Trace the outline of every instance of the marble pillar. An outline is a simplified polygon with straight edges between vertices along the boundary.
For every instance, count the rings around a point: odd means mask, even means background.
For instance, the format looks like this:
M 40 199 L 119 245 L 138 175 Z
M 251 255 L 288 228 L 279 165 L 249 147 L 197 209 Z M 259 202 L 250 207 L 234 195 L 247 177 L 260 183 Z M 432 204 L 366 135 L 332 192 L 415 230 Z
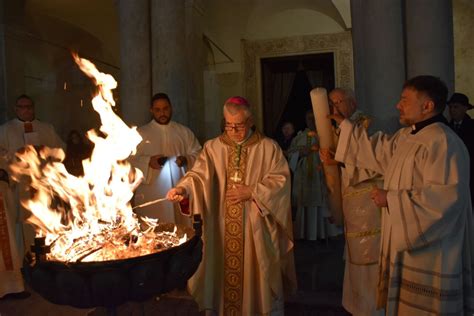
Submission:
M 152 93 L 151 84 L 150 30 L 150 4 L 149 0 L 118 0 L 119 19 L 120 41 L 120 80 L 119 84 L 120 94 L 120 106 L 123 118 L 125 122 L 131 125 L 138 126 L 145 124 L 150 120 L 150 114 L 149 110 Z
M 204 72 L 203 51 L 204 47 L 202 38 L 203 30 L 203 11 L 201 2 L 197 0 L 157 0 L 152 2 L 152 33 L 151 37 L 152 47 L 152 84 L 154 92 L 164 92 L 168 94 L 173 105 L 173 119 L 191 128 L 191 129 L 201 141 L 205 132 L 204 119 L 203 70 Z
M 7 108 L 6 85 L 6 81 L 5 48 L 5 24 L 4 13 L 4 1 L 0 0 L 0 124 L 4 123 L 7 119 Z
M 153 93 L 162 92 L 167 93 L 171 100 L 173 107 L 173 120 L 188 125 L 188 115 L 187 102 L 188 88 L 187 81 L 188 77 L 186 56 L 185 19 L 185 0 L 156 0 L 151 2 L 151 26 L 152 32 L 151 36 L 152 56 L 152 81 Z
M 205 114 L 207 106 L 204 102 L 204 53 L 203 30 L 203 20 L 204 12 L 203 5 L 200 0 L 186 0 L 185 7 L 186 24 L 185 28 L 186 48 L 186 67 L 188 75 L 187 86 L 187 109 L 190 114 L 188 117 L 188 125 L 202 142 L 205 138 L 207 130 L 205 123 Z
M 359 108 L 374 117 L 373 129 L 388 132 L 393 132 L 399 128 L 398 113 L 396 106 L 400 96 L 402 86 L 405 80 L 404 40 L 403 33 L 402 0 L 351 0 L 353 45 L 354 49 L 355 90 Z
M 433 75 L 441 78 L 447 85 L 451 94 L 453 92 L 454 84 L 454 53 L 453 20 L 452 1 L 448 0 L 411 0 L 405 2 L 406 30 L 406 48 L 407 70 L 407 79 L 419 75 Z
M 27 26 L 28 20 L 25 8 L 25 0 L 11 1 L 1 0 L 3 15 L 3 19 L 2 23 L 3 31 L 1 47 L 3 55 L 0 67 L 4 67 L 3 70 L 4 81 L 0 81 L 3 86 L 2 88 L 4 92 L 3 99 L 4 104 L 0 105 L 3 118 L 0 118 L 4 120 L 8 120 L 15 117 L 14 106 L 17 97 L 22 94 L 27 94 L 34 98 L 35 96 L 28 88 L 26 84 L 26 72 L 25 70 L 28 66 L 26 55 L 31 52 L 28 40 L 25 40 L 24 34 L 28 34 L 29 31 Z

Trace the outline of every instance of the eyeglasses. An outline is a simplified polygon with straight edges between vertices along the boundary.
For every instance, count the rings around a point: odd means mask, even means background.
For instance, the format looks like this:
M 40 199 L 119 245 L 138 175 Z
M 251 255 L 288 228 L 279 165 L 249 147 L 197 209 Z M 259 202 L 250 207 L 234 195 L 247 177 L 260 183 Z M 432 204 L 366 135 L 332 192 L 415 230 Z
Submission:
M 242 123 L 235 123 L 231 124 L 229 123 L 225 123 L 224 128 L 226 131 L 230 131 L 235 130 L 236 132 L 243 131 L 246 127 L 246 122 L 248 121 L 246 121 Z

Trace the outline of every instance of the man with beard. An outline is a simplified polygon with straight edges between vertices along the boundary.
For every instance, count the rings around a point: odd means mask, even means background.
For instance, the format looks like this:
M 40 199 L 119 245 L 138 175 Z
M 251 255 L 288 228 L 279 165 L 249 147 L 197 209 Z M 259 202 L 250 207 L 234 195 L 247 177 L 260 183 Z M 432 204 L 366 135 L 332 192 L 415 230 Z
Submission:
M 173 187 L 185 173 L 187 169 L 191 168 L 201 147 L 198 141 L 190 129 L 183 125 L 171 120 L 172 116 L 172 106 L 168 95 L 164 93 L 157 93 L 152 97 L 150 111 L 153 118 L 149 123 L 139 128 L 138 131 L 143 139 L 137 149 L 137 153 L 132 159 L 132 164 L 143 172 L 144 180 L 135 193 L 135 205 L 139 205 L 165 196 L 169 189 Z M 189 219 L 181 215 L 173 203 L 165 202 L 158 205 L 151 205 L 135 209 L 137 215 L 157 218 L 162 222 L 190 224 Z
M 382 228 L 377 291 L 377 308 L 385 308 L 386 315 L 471 315 L 474 309 L 473 298 L 472 261 L 474 257 L 472 212 L 469 189 L 469 154 L 461 139 L 449 127 L 442 113 L 445 108 L 448 90 L 445 84 L 438 78 L 431 76 L 417 76 L 405 82 L 397 108 L 400 113 L 400 123 L 407 126 L 391 136 L 378 132 L 369 138 L 364 128 L 337 114 L 328 116 L 337 121 L 341 129 L 335 159 L 345 164 L 374 171 L 384 176 L 383 188 L 374 188 L 371 193 L 373 202 L 382 209 Z
M 185 196 L 190 195 L 190 212 L 200 213 L 203 218 L 204 255 L 198 270 L 188 283 L 190 292 L 198 303 L 200 310 L 205 310 L 207 315 L 284 315 L 284 293 L 292 291 L 296 285 L 293 256 L 292 226 L 290 204 L 290 174 L 287 162 L 278 144 L 252 128 L 254 125 L 249 103 L 243 97 L 232 97 L 225 102 L 223 111 L 225 119 L 223 134 L 207 142 L 192 168 L 167 195 L 168 199 L 180 202 Z

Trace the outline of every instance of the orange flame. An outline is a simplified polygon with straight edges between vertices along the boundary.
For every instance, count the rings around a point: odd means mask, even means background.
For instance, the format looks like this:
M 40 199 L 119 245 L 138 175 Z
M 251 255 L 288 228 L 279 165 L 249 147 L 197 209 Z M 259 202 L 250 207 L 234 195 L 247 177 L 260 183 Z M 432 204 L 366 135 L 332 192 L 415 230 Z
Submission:
M 65 155 L 61 149 L 42 148 L 38 149 L 28 145 L 22 153 L 17 153 L 18 160 L 12 167 L 15 180 L 29 178 L 35 193 L 33 199 L 21 202 L 25 208 L 30 210 L 32 214 L 27 221 L 36 227 L 37 235 L 46 235 L 46 244 L 52 244 L 51 255 L 55 260 L 66 261 L 76 261 L 97 248 L 108 248 L 110 253 L 114 251 L 118 238 L 128 239 L 134 231 L 139 240 L 150 232 L 141 232 L 136 215 L 132 211 L 130 203 L 134 190 L 140 182 L 143 176 L 140 170 L 132 167 L 126 160 L 130 155 L 135 153 L 136 148 L 142 139 L 135 127 L 129 127 L 116 115 L 112 108 L 115 104 L 111 90 L 117 88 L 117 83 L 111 75 L 102 73 L 88 60 L 72 55 L 75 61 L 83 72 L 93 80 L 98 88 L 98 93 L 92 100 L 93 108 L 99 113 L 102 124 L 100 130 L 104 136 L 98 134 L 92 129 L 86 135 L 95 144 L 91 158 L 83 161 L 84 177 L 76 177 L 68 173 L 62 162 Z M 153 229 L 157 222 L 148 221 L 148 225 Z

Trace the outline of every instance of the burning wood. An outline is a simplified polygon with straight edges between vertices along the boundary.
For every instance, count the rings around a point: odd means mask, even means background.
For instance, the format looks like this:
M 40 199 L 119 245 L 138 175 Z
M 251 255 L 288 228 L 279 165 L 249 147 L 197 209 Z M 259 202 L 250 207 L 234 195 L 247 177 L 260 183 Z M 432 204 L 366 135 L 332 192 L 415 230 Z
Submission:
M 46 236 L 46 244 L 51 245 L 51 251 L 47 256 L 48 260 L 69 262 L 82 261 L 105 261 L 129 258 L 149 254 L 186 242 L 186 235 L 179 237 L 176 232 L 156 232 L 157 222 L 149 219 L 142 219 L 144 224 L 140 225 L 138 217 L 133 213 L 130 203 L 134 190 L 143 178 L 141 171 L 130 166 L 126 159 L 134 152 L 141 139 L 135 127 L 129 127 L 116 115 L 112 107 L 116 105 L 111 91 L 118 85 L 112 76 L 99 72 L 92 62 L 74 55 L 74 59 L 83 72 L 95 82 L 98 88 L 98 93 L 92 100 L 93 107 L 99 113 L 102 124 L 99 133 L 93 130 L 87 133 L 88 138 L 94 143 L 94 150 L 91 157 L 83 161 L 84 177 L 76 177 L 69 174 L 63 164 L 64 152 L 59 149 L 26 147 L 23 152 L 17 154 L 18 160 L 12 167 L 16 181 L 29 181 L 34 194 L 33 198 L 22 202 L 23 206 L 31 211 L 32 215 L 27 221 L 36 227 L 37 236 Z

